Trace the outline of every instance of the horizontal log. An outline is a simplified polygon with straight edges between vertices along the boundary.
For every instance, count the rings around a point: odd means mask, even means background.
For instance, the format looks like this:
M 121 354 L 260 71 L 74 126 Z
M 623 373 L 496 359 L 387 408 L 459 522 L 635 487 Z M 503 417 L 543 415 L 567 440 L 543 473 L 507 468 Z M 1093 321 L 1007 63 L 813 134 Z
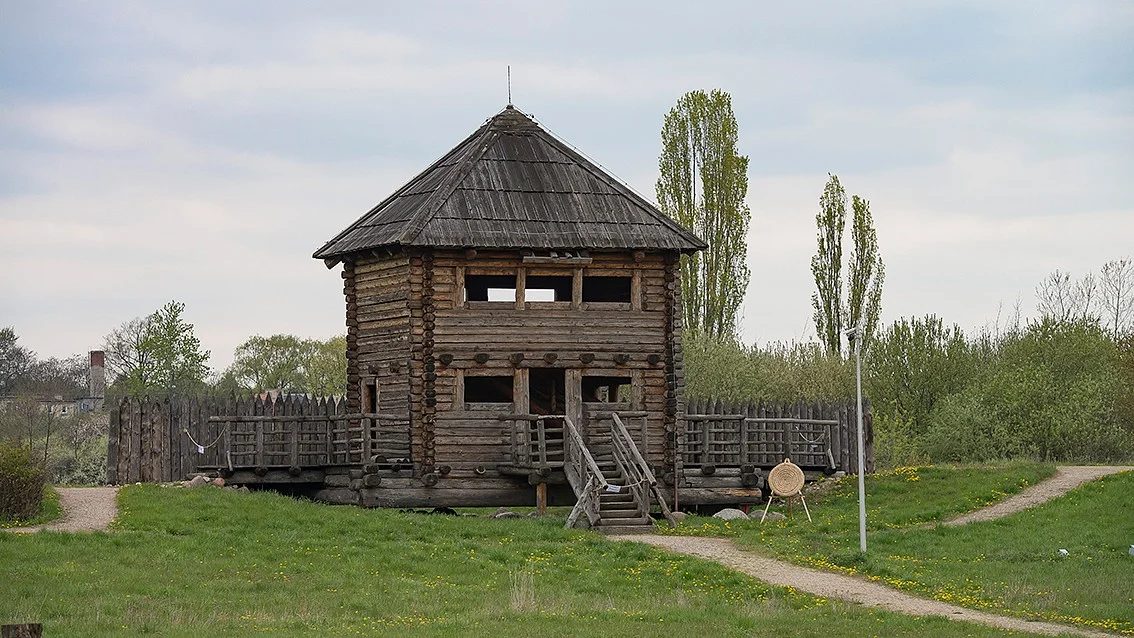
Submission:
M 760 489 L 739 487 L 731 488 L 714 488 L 710 489 L 680 486 L 677 491 L 680 506 L 698 505 L 753 504 L 762 500 L 763 494 Z M 672 487 L 658 485 L 669 504 L 673 504 Z
M 409 417 L 402 415 L 379 413 L 362 413 L 360 414 L 296 415 L 221 415 L 208 417 L 208 422 L 228 422 L 237 423 L 260 422 L 302 422 L 339 421 L 354 420 L 362 418 L 394 422 L 409 422 Z
M 367 507 L 487 507 L 530 506 L 535 504 L 535 488 L 527 484 L 526 480 L 517 487 L 504 489 L 447 488 L 443 479 L 435 487 L 397 488 L 380 487 L 373 489 L 364 489 L 359 492 L 360 504 Z M 575 498 L 569 487 L 565 485 L 548 485 L 548 504 L 554 506 L 565 506 L 574 504 Z

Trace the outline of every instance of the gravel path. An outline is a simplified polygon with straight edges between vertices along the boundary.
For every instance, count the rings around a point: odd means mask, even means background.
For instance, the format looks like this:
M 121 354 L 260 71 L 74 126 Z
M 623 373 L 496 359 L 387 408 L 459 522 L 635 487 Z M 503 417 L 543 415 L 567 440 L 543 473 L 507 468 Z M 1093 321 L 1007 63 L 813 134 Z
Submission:
M 811 569 L 756 555 L 739 549 L 728 539 L 648 535 L 615 537 L 620 540 L 644 542 L 668 550 L 713 560 L 768 583 L 792 587 L 815 595 L 858 603 L 895 612 L 919 616 L 932 615 L 980 623 L 1005 629 L 1048 635 L 1070 634 L 1095 637 L 1112 637 L 1112 634 L 1073 627 L 1001 616 L 917 597 L 859 578 Z M 1049 501 L 1086 482 L 1123 471 L 1134 470 L 1132 466 L 1060 466 L 1052 477 L 996 504 L 948 521 L 946 525 L 959 526 L 978 521 L 994 520 Z
M 1134 466 L 1060 466 L 1052 477 L 1004 500 L 990 506 L 961 516 L 945 522 L 944 525 L 959 526 L 974 522 L 994 520 L 1038 505 L 1053 499 L 1086 482 L 1123 471 L 1134 470 Z
M 44 530 L 73 532 L 106 530 L 109 524 L 117 514 L 116 495 L 119 488 L 113 487 L 57 488 L 63 513 L 61 518 L 45 525 L 34 527 L 10 528 L 6 531 L 16 533 L 29 533 Z
M 854 577 L 811 569 L 756 555 L 739 549 L 729 539 L 647 535 L 611 537 L 618 540 L 644 542 L 667 550 L 712 560 L 771 584 L 787 586 L 819 596 L 844 600 L 899 613 L 921 616 L 941 616 L 952 619 L 974 622 L 1005 629 L 1047 635 L 1077 635 L 1101 638 L 1114 638 L 1111 634 L 1049 623 L 1032 621 L 996 615 L 917 597 L 878 584 Z

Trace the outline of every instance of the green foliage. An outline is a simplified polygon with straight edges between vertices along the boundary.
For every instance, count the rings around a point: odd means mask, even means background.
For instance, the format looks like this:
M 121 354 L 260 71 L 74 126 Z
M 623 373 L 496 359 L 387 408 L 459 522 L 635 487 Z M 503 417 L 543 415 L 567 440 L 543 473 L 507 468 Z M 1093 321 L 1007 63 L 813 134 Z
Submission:
M 150 316 L 129 320 L 107 335 L 104 346 L 107 356 L 107 365 L 116 377 L 111 391 L 132 396 L 184 394 L 204 389 L 204 380 L 209 371 L 206 364 L 210 355 L 209 351 L 203 350 L 191 324 L 182 319 L 186 304 L 171 301 Z
M 190 392 L 201 388 L 208 371 L 207 363 L 210 353 L 201 349 L 200 341 L 194 334 L 193 325 L 186 322 L 182 317 L 186 304 L 170 301 L 151 316 L 142 347 L 151 354 L 154 379 L 167 394 Z
M 847 298 L 844 304 L 842 275 L 843 263 L 843 235 L 846 223 L 847 196 L 836 175 L 830 174 L 819 201 L 820 209 L 816 217 L 817 231 L 817 253 L 812 257 L 811 268 L 817 291 L 812 295 L 813 317 L 818 338 L 830 355 L 839 356 L 842 352 L 842 338 L 844 330 L 862 325 L 862 335 L 858 336 L 866 351 L 870 347 L 880 319 L 882 290 L 885 274 L 868 200 L 854 195 L 851 233 L 853 244 L 847 271 Z
M 1061 322 L 1046 318 L 1029 326 L 1021 334 L 1009 336 L 1001 346 L 999 356 L 963 391 L 972 409 L 934 414 L 933 429 L 971 431 L 990 438 L 1003 438 L 1006 455 L 1065 461 L 1105 461 L 1129 458 L 1134 452 L 1134 420 L 1120 412 L 1125 383 L 1121 373 L 1121 357 L 1117 346 L 1098 325 L 1092 322 Z M 967 414 L 968 420 L 957 422 L 950 417 Z
M 937 461 L 985 461 L 1014 458 L 1104 462 L 1134 459 L 1134 335 L 1114 343 L 1098 324 L 1060 322 L 1049 319 L 993 337 L 985 333 L 970 339 L 956 326 L 947 327 L 939 317 L 900 319 L 880 332 L 864 360 L 864 392 L 873 407 L 876 463 L 881 468 Z M 687 397 L 732 400 L 842 400 L 854 396 L 854 366 L 814 342 L 748 347 L 703 337 L 689 337 L 683 346 Z
M 847 199 L 845 192 L 836 175 L 829 175 L 829 179 L 820 198 L 820 211 L 816 216 L 818 249 L 811 262 L 811 268 L 816 284 L 816 293 L 811 296 L 817 335 L 829 354 L 837 356 L 841 354 L 841 332 L 843 328 L 842 289 L 842 237 L 845 225 Z
M 288 393 L 302 392 L 305 385 L 303 370 L 305 361 L 311 356 L 312 342 L 291 335 L 277 334 L 267 337 L 253 336 L 237 347 L 234 354 L 234 361 L 230 369 L 236 381 L 244 387 L 255 392 L 262 392 L 270 389 Z
M 882 288 L 885 276 L 884 264 L 879 253 L 874 225 L 868 201 L 855 194 L 852 198 L 852 231 L 853 247 L 848 266 L 848 300 L 846 312 L 847 328 L 862 325 L 862 334 L 858 337 L 864 345 L 871 346 L 880 319 Z
M 263 392 L 269 390 L 278 390 L 284 393 L 308 393 L 323 396 L 344 394 L 346 389 L 346 336 L 337 336 L 323 341 L 299 338 L 293 335 L 278 334 L 267 337 L 255 335 L 236 348 L 234 362 L 221 380 L 221 384 L 229 384 L 242 391 Z
M 46 474 L 42 464 L 33 459 L 28 449 L 8 441 L 0 441 L 0 521 L 26 520 L 34 517 L 40 510 L 46 483 Z
M 799 399 L 814 400 L 841 400 L 854 396 L 854 365 L 828 353 L 816 343 L 776 343 L 761 347 L 746 347 L 729 340 L 718 340 L 704 335 L 686 337 L 683 345 L 687 396 L 694 398 L 718 398 L 730 401 L 762 401 L 787 402 Z
M 0 328 L 0 395 L 8 395 L 13 394 L 22 386 L 21 382 L 28 376 L 36 361 L 35 353 L 17 344 L 19 338 L 12 327 Z
M 914 433 L 925 433 L 928 416 L 938 401 L 964 387 L 974 371 L 970 347 L 961 329 L 957 325 L 947 328 L 939 317 L 929 315 L 923 318 L 901 318 L 879 333 L 873 343 L 864 362 L 864 391 L 871 399 L 876 413 L 882 412 L 899 421 L 908 423 Z
M 323 341 L 314 341 L 314 351 L 307 363 L 305 370 L 307 392 L 319 396 L 345 395 L 347 386 L 346 335 L 338 335 Z
M 659 206 L 668 216 L 703 239 L 709 246 L 704 252 L 682 257 L 683 326 L 691 334 L 703 333 L 716 338 L 733 338 L 736 332 L 737 315 L 749 281 L 749 272 L 746 263 L 746 239 L 750 213 L 746 203 L 748 157 L 737 153 L 738 126 L 728 93 L 716 89 L 708 93 L 699 90 L 684 94 L 665 118 L 662 131 L 662 145 L 656 189 Z

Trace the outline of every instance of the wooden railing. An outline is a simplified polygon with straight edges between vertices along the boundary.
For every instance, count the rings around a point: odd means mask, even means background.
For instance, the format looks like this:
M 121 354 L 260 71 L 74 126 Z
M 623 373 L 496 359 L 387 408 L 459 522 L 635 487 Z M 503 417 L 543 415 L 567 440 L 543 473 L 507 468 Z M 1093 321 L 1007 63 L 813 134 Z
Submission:
M 657 485 L 657 481 L 650 467 L 643 457 L 621 418 L 616 412 L 612 417 L 612 441 L 613 457 L 618 468 L 622 474 L 639 511 L 646 513 L 650 511 L 650 495 L 655 497 L 665 517 L 672 527 L 676 527 L 676 522 L 668 506 Z
M 585 517 L 590 526 L 597 524 L 600 518 L 600 494 L 611 487 L 586 445 L 580 433 L 570 419 L 563 415 L 562 420 L 564 427 L 564 472 L 577 498 L 577 502 L 568 517 L 564 528 L 572 528 L 580 517 Z
M 563 421 L 565 417 L 558 415 L 511 414 L 499 416 L 501 420 L 510 421 L 509 436 L 510 453 L 513 464 L 518 467 L 527 468 L 561 468 L 564 464 L 564 430 Z
M 195 472 L 232 468 L 318 468 L 331 466 L 389 462 L 410 457 L 409 421 L 407 415 L 346 413 L 346 401 L 341 398 L 269 397 L 184 397 L 167 400 L 125 399 L 110 406 L 107 481 L 115 483 L 183 480 Z
M 230 470 L 242 468 L 295 468 L 371 463 L 386 464 L 409 463 L 409 440 L 408 419 L 394 415 L 375 413 L 319 415 L 222 415 L 208 417 L 207 422 L 219 426 L 225 454 L 221 465 Z
M 727 405 L 717 402 L 691 401 L 685 419 L 684 436 L 681 445 L 681 457 L 686 470 L 701 468 L 743 467 L 770 468 L 787 458 L 804 468 L 813 469 L 842 470 L 850 473 L 856 471 L 856 422 L 854 402 L 842 404 L 826 404 L 812 403 Z M 873 442 L 870 411 L 868 403 L 864 411 L 866 465 L 869 472 L 873 467 Z

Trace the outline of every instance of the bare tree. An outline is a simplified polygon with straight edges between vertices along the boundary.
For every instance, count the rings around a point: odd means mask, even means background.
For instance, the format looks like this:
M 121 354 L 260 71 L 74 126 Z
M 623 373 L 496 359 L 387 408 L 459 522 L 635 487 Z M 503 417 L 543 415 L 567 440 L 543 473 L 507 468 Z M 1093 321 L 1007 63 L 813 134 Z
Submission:
M 1070 322 L 1075 321 L 1098 322 L 1100 318 L 1095 308 L 1098 285 L 1093 274 L 1089 273 L 1079 280 L 1072 280 L 1070 274 L 1057 269 L 1041 282 L 1035 291 L 1038 298 L 1037 308 L 1041 315 L 1059 322 Z
M 112 381 L 138 378 L 145 384 L 152 381 L 151 361 L 152 355 L 144 346 L 151 318 L 147 317 L 137 317 L 124 323 L 106 335 L 103 347 L 106 355 L 106 366 L 112 377 Z
M 1123 332 L 1134 329 L 1134 262 L 1129 257 L 1108 262 L 1101 269 L 1098 285 L 1099 289 L 1099 304 L 1104 325 L 1110 329 L 1113 338 L 1117 340 Z

